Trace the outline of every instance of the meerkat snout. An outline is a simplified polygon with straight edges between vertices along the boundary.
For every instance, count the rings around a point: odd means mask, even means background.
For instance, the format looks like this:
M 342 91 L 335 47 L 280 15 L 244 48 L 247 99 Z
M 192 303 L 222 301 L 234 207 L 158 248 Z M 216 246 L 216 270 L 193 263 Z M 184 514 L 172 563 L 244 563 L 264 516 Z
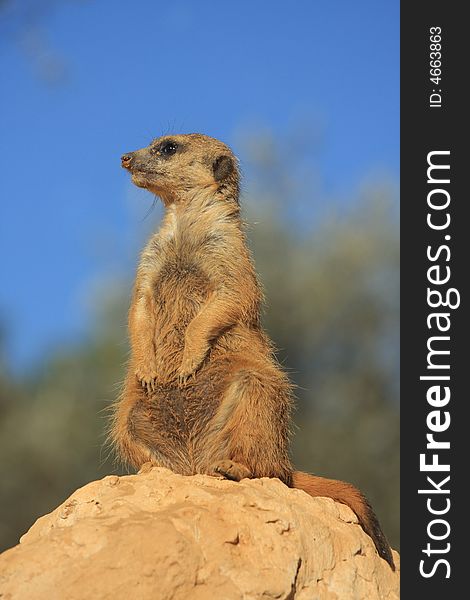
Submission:
M 121 156 L 121 166 L 124 168 L 128 168 L 130 167 L 133 155 L 133 153 L 128 153 Z

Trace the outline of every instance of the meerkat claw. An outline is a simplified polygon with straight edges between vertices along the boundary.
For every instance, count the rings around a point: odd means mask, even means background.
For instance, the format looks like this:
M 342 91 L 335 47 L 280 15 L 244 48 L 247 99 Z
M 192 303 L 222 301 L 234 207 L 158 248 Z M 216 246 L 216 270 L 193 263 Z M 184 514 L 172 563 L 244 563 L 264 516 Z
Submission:
M 183 387 L 184 387 L 190 383 L 191 381 L 195 379 L 195 373 L 193 372 L 191 373 L 180 373 L 178 376 L 178 384 Z
M 139 382 L 144 389 L 149 393 L 154 392 L 156 388 L 157 384 L 156 379 L 156 373 L 152 373 L 149 375 L 143 375 L 141 371 L 137 370 L 136 372 L 136 376 Z

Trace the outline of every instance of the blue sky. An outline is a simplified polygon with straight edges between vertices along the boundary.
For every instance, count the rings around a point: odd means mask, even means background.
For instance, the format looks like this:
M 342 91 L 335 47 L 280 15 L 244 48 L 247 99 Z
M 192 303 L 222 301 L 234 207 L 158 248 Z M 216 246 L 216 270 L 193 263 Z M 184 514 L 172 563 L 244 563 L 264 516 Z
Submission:
M 90 288 L 118 272 L 130 273 L 136 259 L 135 241 L 143 230 L 142 221 L 152 200 L 141 192 L 131 192 L 127 175 L 120 169 L 119 156 L 125 151 L 145 146 L 150 139 L 166 131 L 207 133 L 228 142 L 238 152 L 239 130 L 264 126 L 280 137 L 302 118 L 321 125 L 324 141 L 312 167 L 320 171 L 328 195 L 350 195 L 373 173 L 385 173 L 398 180 L 399 163 L 399 1 L 300 1 L 290 3 L 268 0 L 223 3 L 201 0 L 194 2 L 143 0 L 133 3 L 102 0 L 55 2 L 25 26 L 8 13 L 0 14 L 0 31 L 8 32 L 0 43 L 0 76 L 2 83 L 0 122 L 0 147 L 2 159 L 0 230 L 1 271 L 0 320 L 7 335 L 7 353 L 14 369 L 25 369 L 57 342 L 73 339 L 83 331 L 89 315 L 86 299 Z M 50 84 L 39 73 L 48 60 L 57 62 L 64 77 Z

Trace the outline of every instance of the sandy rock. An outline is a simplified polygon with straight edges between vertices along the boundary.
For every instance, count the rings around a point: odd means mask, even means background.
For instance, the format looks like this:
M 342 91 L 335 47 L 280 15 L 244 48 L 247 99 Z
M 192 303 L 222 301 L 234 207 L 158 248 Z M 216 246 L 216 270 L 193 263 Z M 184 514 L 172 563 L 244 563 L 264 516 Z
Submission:
M 298 600 L 397 599 L 399 595 L 399 557 L 395 551 L 396 573 L 378 556 L 371 540 L 361 529 L 354 514 L 346 507 L 329 499 L 310 497 L 302 491 L 289 489 L 276 479 L 243 480 L 239 483 L 204 476 L 184 477 L 159 467 L 148 472 L 124 477 L 110 476 L 84 486 L 50 514 L 40 518 L 21 539 L 20 544 L 0 555 L 0 599 L 5 600 L 121 600 L 238 600 L 273 599 Z

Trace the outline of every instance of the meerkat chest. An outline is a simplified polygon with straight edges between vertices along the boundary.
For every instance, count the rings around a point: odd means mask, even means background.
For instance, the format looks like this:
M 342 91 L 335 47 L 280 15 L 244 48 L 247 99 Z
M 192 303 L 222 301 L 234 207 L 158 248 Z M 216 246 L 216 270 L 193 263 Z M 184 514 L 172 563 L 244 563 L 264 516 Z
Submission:
M 163 318 L 182 319 L 191 318 L 214 290 L 214 273 L 220 272 L 220 261 L 224 246 L 223 234 L 208 225 L 200 215 L 187 215 L 182 219 L 170 213 L 165 219 L 159 232 L 149 241 L 143 261 L 147 265 L 143 268 L 151 274 L 151 284 Z
M 182 239 L 173 238 L 165 240 L 158 257 L 158 265 L 153 282 L 153 294 L 159 309 L 157 316 L 168 324 L 172 323 L 179 328 L 192 319 L 209 296 L 212 288 L 210 278 L 206 271 L 203 258 L 200 252 L 190 245 L 182 243 Z

